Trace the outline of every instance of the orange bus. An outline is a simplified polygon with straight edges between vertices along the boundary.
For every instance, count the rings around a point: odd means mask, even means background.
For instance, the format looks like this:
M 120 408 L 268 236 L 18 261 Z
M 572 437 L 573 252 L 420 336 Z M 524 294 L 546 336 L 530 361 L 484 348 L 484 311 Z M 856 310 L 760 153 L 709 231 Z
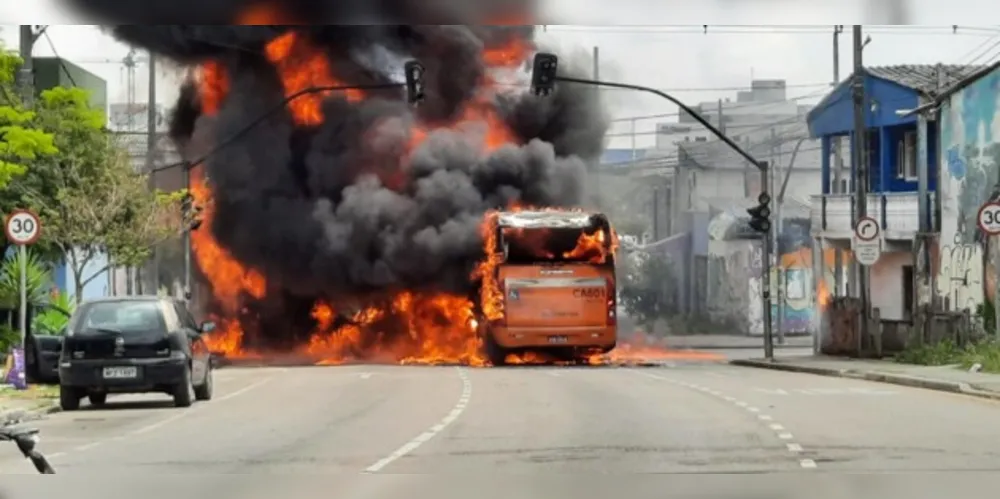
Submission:
M 502 256 L 495 270 L 495 278 L 503 297 L 503 316 L 498 320 L 481 322 L 480 330 L 488 359 L 494 366 L 503 365 L 508 354 L 526 351 L 546 351 L 560 360 L 580 360 L 614 349 L 617 339 L 615 249 L 616 237 L 607 216 L 597 213 L 538 211 L 503 212 L 497 216 L 495 252 Z

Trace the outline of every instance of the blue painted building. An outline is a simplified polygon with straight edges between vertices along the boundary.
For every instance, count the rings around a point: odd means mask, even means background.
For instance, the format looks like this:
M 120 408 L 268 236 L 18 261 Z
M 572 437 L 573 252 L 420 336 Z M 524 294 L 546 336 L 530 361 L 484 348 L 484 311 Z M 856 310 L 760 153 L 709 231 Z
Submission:
M 883 254 L 871 269 L 871 293 L 873 307 L 878 308 L 883 319 L 890 321 L 908 321 L 915 307 L 914 240 L 919 233 L 939 230 L 934 208 L 938 184 L 939 128 L 937 122 L 912 111 L 936 100 L 936 96 L 966 75 L 976 71 L 975 67 L 938 64 L 870 67 L 865 69 L 863 108 L 867 139 L 863 146 L 855 140 L 852 77 L 842 82 L 809 113 L 807 120 L 811 136 L 821 139 L 822 155 L 822 195 L 813 197 L 811 209 L 813 233 L 821 247 L 842 250 L 850 250 L 855 206 L 855 187 L 857 167 L 852 160 L 856 147 L 863 147 L 867 152 L 867 214 L 878 221 L 883 235 Z M 918 179 L 921 169 L 926 169 L 927 195 L 918 196 Z M 832 292 L 842 295 L 847 286 L 840 281 Z M 920 203 L 926 207 L 927 219 L 920 222 Z M 836 143 L 839 139 L 841 162 L 837 162 Z M 838 169 L 841 173 L 841 182 L 836 181 Z M 822 276 L 823 269 L 813 269 Z

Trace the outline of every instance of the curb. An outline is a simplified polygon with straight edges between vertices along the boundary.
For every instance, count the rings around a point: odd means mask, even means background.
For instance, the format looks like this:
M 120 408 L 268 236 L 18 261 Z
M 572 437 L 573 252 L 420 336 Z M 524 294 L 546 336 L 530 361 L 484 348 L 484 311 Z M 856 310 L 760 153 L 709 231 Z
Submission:
M 60 412 L 62 411 L 57 401 L 54 401 L 35 409 L 18 409 L 0 412 L 0 422 L 7 421 L 28 422 L 40 419 L 44 416 Z
M 1000 393 L 980 389 L 967 383 L 949 381 L 873 371 L 863 371 L 850 369 L 842 370 L 827 368 L 785 364 L 760 360 L 733 360 L 728 363 L 735 366 L 758 368 L 817 375 L 831 377 L 836 377 L 854 379 L 946 392 L 961 394 L 991 400 L 1000 401 Z

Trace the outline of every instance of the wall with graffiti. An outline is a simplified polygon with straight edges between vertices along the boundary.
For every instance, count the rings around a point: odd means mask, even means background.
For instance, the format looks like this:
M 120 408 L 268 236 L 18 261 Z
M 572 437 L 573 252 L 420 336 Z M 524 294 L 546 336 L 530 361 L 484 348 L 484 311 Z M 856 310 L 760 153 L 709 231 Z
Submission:
M 984 280 L 994 281 L 996 266 L 984 263 L 984 256 L 989 248 L 977 225 L 977 212 L 984 202 L 1000 199 L 1000 126 L 997 122 L 1000 70 L 995 70 L 950 97 L 941 109 L 941 179 L 940 187 L 941 209 L 941 233 L 937 262 L 936 292 L 950 310 L 975 309 L 986 299 L 992 299 L 992 287 L 987 291 Z
M 714 240 L 709 242 L 709 282 L 707 288 L 707 312 L 714 323 L 726 325 L 734 331 L 746 334 L 763 330 L 760 302 L 751 298 L 759 296 L 762 265 L 762 246 L 760 241 L 744 240 Z

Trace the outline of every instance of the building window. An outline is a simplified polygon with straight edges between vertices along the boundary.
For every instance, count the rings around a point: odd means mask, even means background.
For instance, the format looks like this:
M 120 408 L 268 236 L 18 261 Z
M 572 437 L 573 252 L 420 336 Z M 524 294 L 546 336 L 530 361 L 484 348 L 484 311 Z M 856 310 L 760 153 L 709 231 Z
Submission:
M 898 178 L 912 180 L 917 178 L 917 135 L 915 131 L 907 131 L 898 143 L 897 152 L 897 157 L 896 174 Z
M 902 304 L 903 320 L 909 320 L 913 317 L 914 307 L 914 293 L 915 285 L 914 266 L 907 265 L 902 267 Z

